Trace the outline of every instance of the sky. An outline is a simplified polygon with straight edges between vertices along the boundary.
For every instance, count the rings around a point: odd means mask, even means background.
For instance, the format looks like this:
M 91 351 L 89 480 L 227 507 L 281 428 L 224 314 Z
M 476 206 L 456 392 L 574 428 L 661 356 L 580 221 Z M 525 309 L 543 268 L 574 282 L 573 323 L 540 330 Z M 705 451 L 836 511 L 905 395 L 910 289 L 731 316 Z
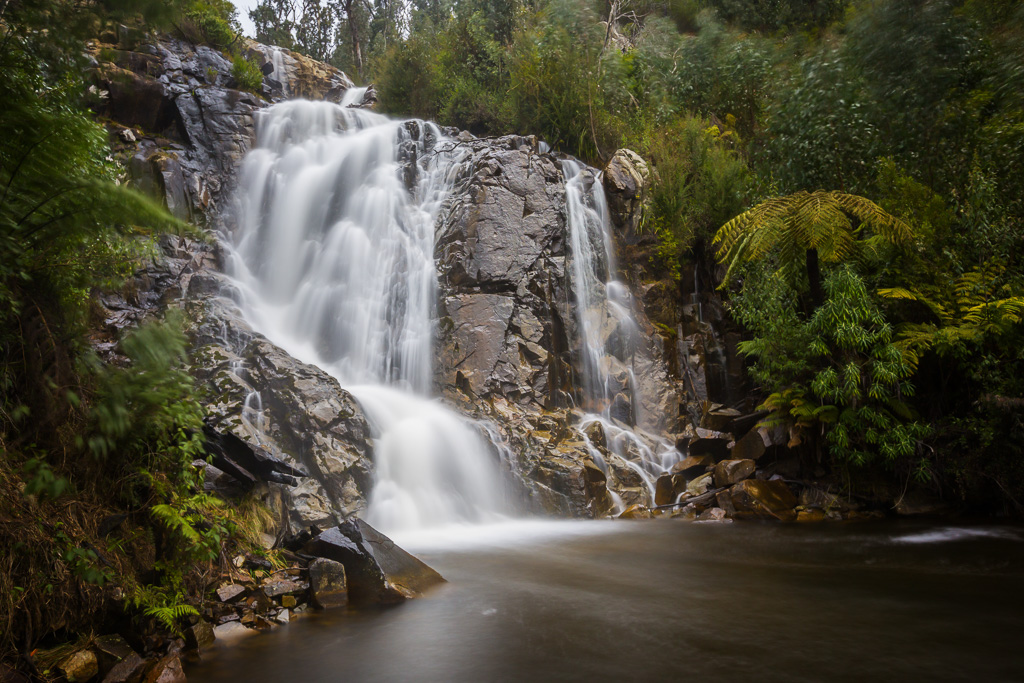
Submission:
M 231 0 L 237 10 L 238 19 L 246 36 L 253 37 L 254 33 L 254 26 L 248 16 L 248 11 L 256 6 L 259 0 Z

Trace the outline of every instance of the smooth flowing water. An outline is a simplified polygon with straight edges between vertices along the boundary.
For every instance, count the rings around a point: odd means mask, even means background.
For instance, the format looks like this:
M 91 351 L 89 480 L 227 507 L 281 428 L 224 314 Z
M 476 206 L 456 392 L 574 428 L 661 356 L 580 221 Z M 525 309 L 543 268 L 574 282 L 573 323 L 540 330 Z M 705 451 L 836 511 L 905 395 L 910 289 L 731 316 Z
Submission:
M 281 103 L 259 113 L 257 147 L 247 155 L 239 176 L 238 224 L 229 244 L 227 271 L 235 279 L 243 311 L 255 328 L 296 358 L 317 365 L 335 377 L 360 403 L 374 432 L 375 480 L 366 519 L 386 533 L 497 519 L 509 508 L 486 430 L 430 399 L 437 282 L 433 258 L 435 221 L 460 163 L 436 125 L 419 121 L 410 125 L 347 105 L 361 100 L 364 89 L 352 88 L 341 106 L 326 102 L 292 101 Z M 256 417 L 259 397 L 254 396 L 246 407 Z
M 665 520 L 642 522 L 574 522 L 479 528 L 461 544 L 438 550 L 426 538 L 412 548 L 450 581 L 423 598 L 394 608 L 308 614 L 287 625 L 216 647 L 188 671 L 189 681 L 397 681 L 450 682 L 515 681 L 1024 681 L 1021 628 L 1024 611 L 1024 528 L 879 523 L 826 525 L 694 524 Z
M 577 161 L 568 158 L 561 163 L 565 179 L 567 228 L 570 257 L 570 274 L 574 298 L 571 303 L 577 319 L 582 343 L 581 361 L 583 408 L 588 411 L 581 424 L 582 431 L 592 422 L 600 422 L 606 435 L 608 448 L 639 474 L 646 484 L 653 502 L 656 479 L 682 457 L 673 444 L 662 436 L 641 432 L 637 427 L 648 422 L 642 412 L 643 400 L 633 367 L 637 355 L 648 351 L 641 342 L 641 332 L 634 313 L 631 293 L 627 285 L 615 279 L 616 269 L 609 213 L 600 178 Z M 629 415 L 613 419 L 616 394 L 628 395 Z M 607 474 L 607 466 L 601 453 L 584 434 L 595 463 Z M 617 507 L 623 508 L 621 500 L 615 500 Z

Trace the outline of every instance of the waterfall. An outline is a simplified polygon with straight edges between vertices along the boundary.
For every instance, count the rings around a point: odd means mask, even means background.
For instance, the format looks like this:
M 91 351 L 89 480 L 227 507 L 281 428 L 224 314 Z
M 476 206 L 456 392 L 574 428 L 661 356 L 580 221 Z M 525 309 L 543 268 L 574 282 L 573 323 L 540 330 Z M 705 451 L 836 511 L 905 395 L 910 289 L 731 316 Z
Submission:
M 594 422 L 600 422 L 606 434 L 609 450 L 617 455 L 644 479 L 653 501 L 656 478 L 680 459 L 680 454 L 669 440 L 642 432 L 635 426 L 643 422 L 641 392 L 633 367 L 638 354 L 647 353 L 636 318 L 631 293 L 626 283 L 613 279 L 616 271 L 607 203 L 598 176 L 575 160 L 567 159 L 561 163 L 566 182 L 567 229 L 570 251 L 570 274 L 581 344 L 582 406 L 589 411 L 581 423 L 581 431 Z M 596 463 L 607 475 L 607 463 L 587 438 L 587 445 Z
M 294 357 L 323 368 L 359 401 L 373 432 L 376 479 L 365 517 L 385 533 L 496 519 L 505 511 L 503 487 L 493 449 L 484 435 L 488 432 L 430 398 L 437 281 L 433 257 L 434 226 L 442 203 L 452 187 L 460 162 L 437 125 L 423 122 L 402 122 L 347 105 L 361 101 L 365 88 L 351 88 L 342 104 L 294 100 L 277 104 L 259 113 L 256 147 L 246 156 L 239 178 L 237 227 L 227 246 L 226 270 L 237 284 L 242 310 L 255 328 Z

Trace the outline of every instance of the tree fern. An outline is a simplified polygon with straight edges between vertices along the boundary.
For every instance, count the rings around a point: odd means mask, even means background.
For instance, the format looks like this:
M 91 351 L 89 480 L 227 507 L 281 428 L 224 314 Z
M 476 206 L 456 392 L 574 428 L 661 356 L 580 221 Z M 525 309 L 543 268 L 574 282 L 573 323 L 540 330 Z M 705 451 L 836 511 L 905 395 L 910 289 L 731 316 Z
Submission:
M 907 323 L 900 326 L 897 344 L 910 365 L 916 369 L 922 355 L 931 349 L 943 356 L 965 354 L 969 344 L 982 344 L 988 339 L 1002 336 L 1024 320 L 1024 296 L 999 297 L 1000 291 L 998 284 L 1005 268 L 997 262 L 990 262 L 960 276 L 946 289 L 927 293 L 915 288 L 885 288 L 878 291 L 880 296 L 890 299 L 916 302 L 928 310 L 934 320 L 923 322 Z
M 790 195 L 769 199 L 730 220 L 719 229 L 713 240 L 720 262 L 727 264 L 727 272 L 722 285 L 727 284 L 739 263 L 766 258 L 770 253 L 778 256 L 780 273 L 793 280 L 803 267 L 806 271 L 816 303 L 821 303 L 819 260 L 829 263 L 842 262 L 854 257 L 860 249 L 875 249 L 878 240 L 894 244 L 908 244 L 915 236 L 909 225 L 888 213 L 869 199 L 836 191 L 817 190 L 813 192 L 801 191 Z

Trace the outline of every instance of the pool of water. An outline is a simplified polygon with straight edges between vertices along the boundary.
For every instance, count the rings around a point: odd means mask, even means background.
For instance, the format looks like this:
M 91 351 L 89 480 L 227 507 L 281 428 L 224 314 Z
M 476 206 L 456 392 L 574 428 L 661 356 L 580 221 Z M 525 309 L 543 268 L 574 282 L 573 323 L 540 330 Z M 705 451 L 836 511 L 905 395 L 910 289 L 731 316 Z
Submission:
M 878 523 L 825 525 L 697 524 L 657 519 L 653 521 L 523 523 L 450 532 L 435 536 L 396 539 L 442 573 L 450 581 L 423 598 L 394 607 L 307 614 L 287 625 L 214 647 L 187 671 L 189 681 L 668 681 L 1024 681 L 1024 527 Z

